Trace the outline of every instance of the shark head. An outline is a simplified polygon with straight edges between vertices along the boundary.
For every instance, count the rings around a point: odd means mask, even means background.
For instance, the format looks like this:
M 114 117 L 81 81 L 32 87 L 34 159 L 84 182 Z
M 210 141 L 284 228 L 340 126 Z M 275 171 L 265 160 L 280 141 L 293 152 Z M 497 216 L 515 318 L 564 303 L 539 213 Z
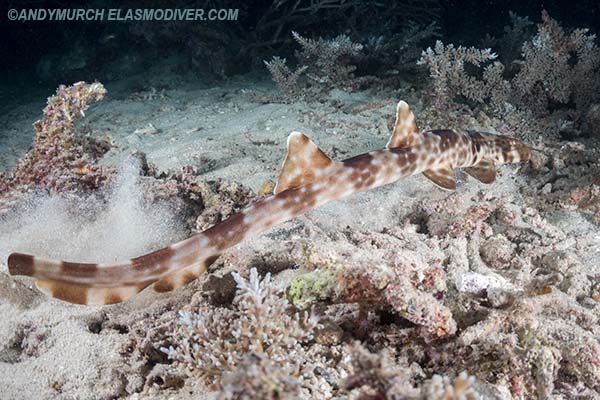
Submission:
M 497 164 L 503 164 L 525 162 L 530 160 L 531 154 L 529 149 L 524 142 L 514 137 L 489 133 L 471 131 L 469 132 L 474 139 L 485 142 L 490 153 L 489 157 L 494 160 Z
M 512 137 L 506 136 L 494 135 L 494 144 L 497 150 L 498 157 L 498 161 L 504 163 L 516 163 L 529 161 L 531 157 L 530 151 L 523 141 Z

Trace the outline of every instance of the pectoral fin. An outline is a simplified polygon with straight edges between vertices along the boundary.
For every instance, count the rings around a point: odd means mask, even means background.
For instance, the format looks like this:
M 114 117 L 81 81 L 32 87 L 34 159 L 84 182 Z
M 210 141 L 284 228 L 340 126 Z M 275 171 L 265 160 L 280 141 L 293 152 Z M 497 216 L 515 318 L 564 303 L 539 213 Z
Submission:
M 448 167 L 442 167 L 440 168 L 428 170 L 422 173 L 434 183 L 438 186 L 444 189 L 449 190 L 456 190 L 456 181 L 454 172 L 452 168 Z
M 469 175 L 483 183 L 487 184 L 494 183 L 496 176 L 496 169 L 493 160 L 484 159 L 476 165 L 472 167 L 468 167 L 463 169 Z

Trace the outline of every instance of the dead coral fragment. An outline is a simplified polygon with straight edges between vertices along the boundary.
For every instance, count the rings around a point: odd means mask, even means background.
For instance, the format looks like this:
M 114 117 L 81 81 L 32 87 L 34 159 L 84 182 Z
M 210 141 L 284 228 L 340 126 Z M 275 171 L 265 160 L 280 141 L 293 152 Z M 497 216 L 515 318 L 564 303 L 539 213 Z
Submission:
M 261 361 L 256 368 L 265 370 L 278 369 L 281 373 L 281 379 L 291 378 L 302 382 L 309 379 L 312 372 L 304 368 L 307 362 L 302 343 L 313 339 L 313 330 L 318 327 L 317 318 L 307 312 L 290 313 L 288 302 L 276 294 L 276 290 L 271 283 L 269 274 L 261 281 L 256 270 L 252 268 L 249 281 L 234 273 L 238 289 L 233 305 L 235 309 L 211 308 L 205 305 L 193 311 L 180 311 L 180 322 L 170 338 L 171 346 L 162 349 L 176 364 L 184 368 L 190 373 L 203 379 L 207 384 L 219 386 L 222 374 L 233 371 L 246 362 L 250 355 Z M 279 382 L 283 387 L 288 383 Z M 264 363 L 273 363 L 273 367 Z
M 456 324 L 450 311 L 433 296 L 440 293 L 429 293 L 421 288 L 417 282 L 413 283 L 407 275 L 403 275 L 398 269 L 382 265 L 365 267 L 355 266 L 345 266 L 332 270 L 319 271 L 296 277 L 291 283 L 287 292 L 291 302 L 298 307 L 306 307 L 317 301 L 322 301 L 334 303 L 357 303 L 379 308 L 390 308 L 404 318 L 420 326 L 423 336 L 428 339 L 438 338 L 453 335 L 456 330 Z M 428 275 L 435 281 L 444 279 L 440 276 L 434 279 L 434 275 L 443 275 L 443 271 L 436 269 L 434 274 L 425 274 L 426 279 Z M 434 288 L 439 287 L 438 283 L 429 283 L 427 287 Z
M 68 191 L 80 189 L 84 190 L 99 188 L 113 172 L 99 166 L 95 161 L 107 150 L 106 146 L 92 146 L 76 136 L 74 122 L 84 114 L 91 102 L 98 101 L 104 98 L 106 91 L 103 85 L 99 83 L 88 84 L 84 82 L 78 82 L 71 86 L 60 85 L 56 95 L 49 98 L 48 103 L 44 110 L 44 117 L 34 124 L 36 134 L 32 148 L 18 164 L 13 171 L 8 184 L 3 184 L 3 191 L 13 190 L 22 191 L 33 186 L 57 192 Z M 85 150 L 91 148 L 101 149 L 101 154 L 94 154 Z
M 186 182 L 191 183 L 186 188 L 186 192 L 200 197 L 204 209 L 198 217 L 195 226 L 195 231 L 200 232 L 211 227 L 238 212 L 251 203 L 256 197 L 251 190 L 236 182 L 229 182 L 219 179 L 212 181 L 207 181 L 196 178 L 189 180 L 182 178 L 184 186 Z
M 509 309 L 496 312 L 483 321 L 464 330 L 459 337 L 459 345 L 468 347 L 469 351 L 463 361 L 463 366 L 468 368 L 480 378 L 495 384 L 510 384 L 512 395 L 524 398 L 547 398 L 563 384 L 576 382 L 580 386 L 596 390 L 600 381 L 600 344 L 596 336 L 598 318 L 594 314 L 564 294 L 558 292 L 554 294 L 519 299 Z M 567 323 L 564 319 L 569 319 L 575 323 Z
M 222 382 L 223 388 L 217 398 L 220 400 L 240 400 L 301 398 L 302 388 L 299 380 L 290 375 L 275 362 L 267 357 L 251 353 L 244 358 L 238 368 L 233 372 L 225 375 Z
M 410 376 L 406 373 L 410 371 L 407 365 L 399 365 L 387 349 L 384 350 L 377 354 L 373 354 L 363 347 L 358 341 L 346 349 L 350 353 L 352 370 L 350 375 L 346 380 L 345 385 L 345 389 L 350 391 L 360 389 L 360 400 L 376 399 L 414 399 L 418 398 L 419 390 L 413 387 L 410 382 Z

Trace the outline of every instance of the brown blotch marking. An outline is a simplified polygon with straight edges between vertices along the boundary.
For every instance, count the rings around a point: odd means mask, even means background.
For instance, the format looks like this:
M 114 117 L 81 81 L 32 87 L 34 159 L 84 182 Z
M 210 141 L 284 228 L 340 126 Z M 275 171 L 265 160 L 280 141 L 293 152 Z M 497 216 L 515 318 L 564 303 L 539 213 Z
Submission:
M 404 167 L 407 163 L 408 162 L 407 155 L 408 153 L 404 150 L 395 152 L 398 156 L 396 162 L 396 164 L 400 167 Z
M 354 183 L 359 184 L 359 182 L 358 181 L 361 176 L 360 171 L 356 169 L 353 169 L 353 170 L 349 177 L 349 180 Z
M 464 169 L 465 172 L 474 178 L 485 184 L 489 184 L 495 181 L 496 175 L 495 165 L 493 161 L 486 159 L 482 159 L 476 166 L 465 168 Z
M 166 279 L 161 279 L 155 283 L 154 288 L 155 291 L 160 293 L 169 292 L 173 290 L 174 286 L 173 282 L 169 281 L 164 280 Z
M 106 295 L 104 299 L 104 303 L 107 304 L 114 304 L 122 302 L 124 300 L 121 296 L 120 294 L 115 291 L 111 291 L 106 294 Z
M 518 147 L 518 152 L 520 159 L 521 162 L 530 160 L 531 156 L 530 150 L 523 144 L 522 145 Z
M 380 171 L 381 170 L 381 166 L 377 165 L 369 165 L 369 168 L 368 168 L 370 171 L 372 176 L 373 176 L 377 175 Z
M 183 285 L 186 285 L 193 281 L 197 279 L 199 275 L 196 274 L 190 271 L 185 271 L 183 275 L 182 280 Z
M 369 177 L 364 180 L 364 187 L 369 187 L 373 185 L 375 181 L 375 175 L 371 174 Z
M 409 174 L 411 174 L 416 170 L 417 166 L 418 166 L 416 162 L 417 160 L 417 156 L 415 153 L 409 152 L 411 153 L 406 153 L 407 157 L 406 156 L 407 164 L 407 169 Z
M 29 255 L 20 253 L 11 253 L 8 259 L 8 270 L 11 275 L 18 275 L 33 276 L 35 272 L 35 260 L 34 256 Z
M 295 213 L 297 209 L 298 210 L 311 209 L 316 203 L 316 196 L 322 189 L 315 191 L 311 191 L 309 186 L 305 193 L 301 193 L 299 189 L 283 193 L 278 197 L 285 202 L 281 209 L 291 210 Z M 293 201 L 297 198 L 301 198 L 300 202 Z M 331 178 L 328 182 L 324 183 L 324 185 L 330 184 Z
M 300 215 L 307 210 L 313 208 L 316 204 L 316 194 L 314 193 L 304 194 L 300 202 L 290 202 L 288 208 L 294 216 Z M 297 195 L 299 196 L 302 194 L 298 193 Z
M 456 183 L 455 179 L 454 172 L 450 167 L 444 167 L 439 169 L 423 171 L 423 174 L 429 179 L 437 185 L 445 189 L 452 190 L 456 190 Z
M 61 300 L 73 303 L 80 304 L 87 304 L 88 287 L 80 285 L 65 283 L 66 282 L 50 281 L 46 281 L 48 284 L 48 288 L 51 292 L 53 297 Z
M 220 254 L 219 254 L 208 257 L 204 261 L 204 266 L 207 268 L 211 266 L 220 256 Z
M 371 172 L 368 170 L 364 172 L 361 169 L 360 173 L 359 171 L 362 182 L 364 182 L 372 176 Z
M 471 141 L 471 150 L 475 155 L 479 153 L 481 149 L 481 145 L 478 140 L 477 140 L 473 138 Z

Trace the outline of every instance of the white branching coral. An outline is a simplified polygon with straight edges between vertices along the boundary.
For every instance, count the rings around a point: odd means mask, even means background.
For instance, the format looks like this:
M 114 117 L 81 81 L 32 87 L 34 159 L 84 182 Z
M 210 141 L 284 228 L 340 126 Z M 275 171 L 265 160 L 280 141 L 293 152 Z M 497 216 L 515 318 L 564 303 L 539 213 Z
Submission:
M 588 29 L 577 29 L 567 35 L 560 25 L 544 11 L 542 15 L 543 23 L 538 25 L 538 31 L 532 40 L 524 43 L 522 49 L 524 61 L 521 69 L 514 79 L 514 84 L 521 96 L 528 96 L 532 94 L 539 94 L 544 100 L 566 103 L 573 99 L 580 108 L 590 104 L 600 88 L 600 84 L 594 76 L 598 77 L 600 72 L 600 50 L 595 43 L 595 35 L 588 34 Z
M 417 63 L 428 67 L 433 80 L 434 96 L 433 102 L 437 109 L 446 109 L 449 104 L 462 96 L 468 100 L 482 104 L 488 104 L 501 113 L 514 110 L 535 115 L 543 115 L 552 112 L 550 104 L 565 104 L 574 103 L 577 110 L 583 113 L 600 98 L 600 50 L 595 43 L 595 36 L 588 33 L 587 29 L 578 29 L 567 34 L 547 13 L 542 12 L 542 23 L 538 25 L 537 34 L 521 44 L 521 59 L 515 60 L 509 65 L 507 74 L 505 65 L 495 60 L 497 55 L 488 48 L 481 50 L 475 48 L 455 47 L 451 44 L 445 45 L 438 40 L 435 47 L 426 49 Z M 525 37 L 529 21 L 512 14 L 514 28 L 506 31 L 510 41 Z M 465 64 L 470 64 L 474 67 L 474 72 L 465 70 Z M 494 43 L 502 43 L 502 39 L 494 39 Z M 514 45 L 504 47 L 510 50 Z M 517 71 L 512 71 L 515 65 Z
M 428 66 L 430 70 L 430 74 L 433 79 L 435 100 L 443 102 L 455 96 L 462 95 L 474 101 L 483 101 L 489 89 L 485 81 L 476 78 L 468 74 L 465 70 L 465 64 L 471 64 L 477 67 L 496 59 L 497 55 L 490 49 L 486 49 L 480 50 L 473 47 L 468 48 L 461 46 L 456 48 L 451 44 L 445 45 L 438 40 L 434 48 L 430 47 L 423 51 L 421 58 L 417 62 L 418 65 L 423 65 Z
M 422 398 L 430 400 L 476 400 L 480 398 L 477 392 L 471 387 L 475 381 L 474 377 L 469 375 L 463 370 L 455 380 L 453 384 L 447 376 L 434 375 L 429 383 L 423 387 Z
M 302 97 L 302 92 L 298 80 L 303 73 L 307 70 L 308 66 L 302 66 L 298 68 L 293 72 L 289 69 L 285 58 L 275 56 L 269 61 L 264 61 L 265 64 L 271 75 L 273 80 L 284 95 L 286 101 L 292 101 Z
M 352 63 L 352 58 L 357 56 L 363 49 L 363 45 L 353 42 L 347 35 L 341 35 L 329 40 L 321 38 L 315 40 L 309 38 L 305 38 L 296 32 L 292 32 L 293 37 L 303 49 L 295 55 L 303 65 L 307 67 L 307 74 L 321 83 L 334 87 L 342 87 L 347 86 L 352 77 L 352 73 L 356 68 Z
M 271 283 L 270 273 L 260 280 L 256 269 L 252 269 L 248 281 L 235 272 L 233 275 L 237 284 L 238 291 L 233 303 L 233 309 L 211 307 L 204 305 L 195 310 L 179 312 L 180 320 L 170 338 L 171 346 L 161 348 L 175 364 L 186 369 L 192 375 L 202 378 L 207 384 L 218 387 L 222 385 L 220 379 L 223 374 L 236 370 L 251 355 L 261 360 L 266 360 L 276 366 L 283 376 L 302 381 L 309 378 L 310 371 L 304 368 L 307 362 L 302 344 L 313 339 L 313 331 L 319 326 L 317 317 L 308 312 L 290 312 L 288 301 L 279 296 L 278 292 Z

